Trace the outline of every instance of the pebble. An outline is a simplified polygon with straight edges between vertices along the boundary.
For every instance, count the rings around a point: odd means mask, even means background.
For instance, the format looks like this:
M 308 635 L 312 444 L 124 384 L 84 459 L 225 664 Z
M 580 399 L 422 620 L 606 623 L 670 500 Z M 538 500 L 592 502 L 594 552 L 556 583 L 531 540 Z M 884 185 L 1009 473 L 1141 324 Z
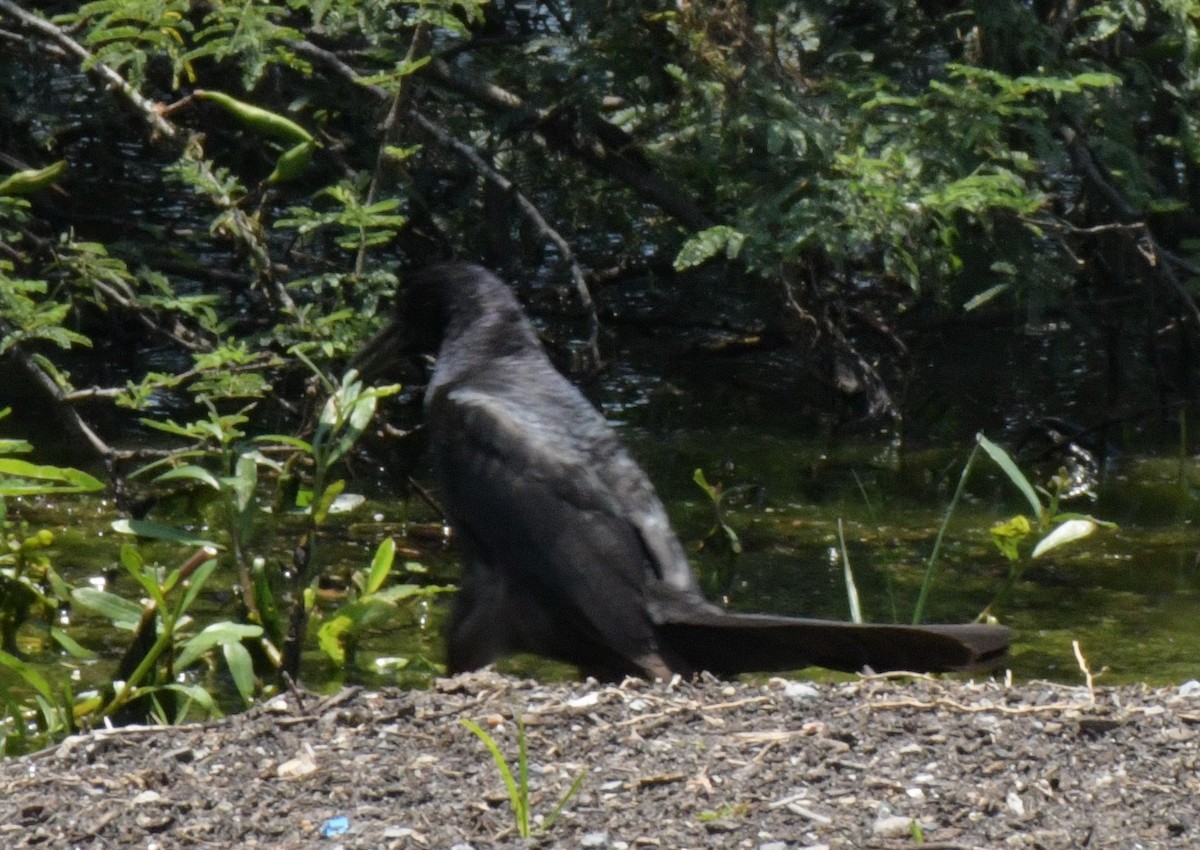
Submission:
M 568 706 L 575 709 L 592 707 L 598 705 L 600 701 L 600 694 L 596 691 L 592 691 L 579 697 L 567 701 Z
M 785 696 L 791 699 L 802 700 L 814 699 L 820 696 L 820 691 L 812 685 L 802 682 L 789 682 L 784 687 L 783 692 Z
M 911 837 L 913 818 L 895 815 L 886 815 L 877 819 L 872 826 L 872 833 L 876 836 L 884 838 L 902 838 Z
M 1192 679 L 1182 684 L 1179 688 L 1179 696 L 1184 697 L 1188 697 L 1200 695 L 1200 680 Z

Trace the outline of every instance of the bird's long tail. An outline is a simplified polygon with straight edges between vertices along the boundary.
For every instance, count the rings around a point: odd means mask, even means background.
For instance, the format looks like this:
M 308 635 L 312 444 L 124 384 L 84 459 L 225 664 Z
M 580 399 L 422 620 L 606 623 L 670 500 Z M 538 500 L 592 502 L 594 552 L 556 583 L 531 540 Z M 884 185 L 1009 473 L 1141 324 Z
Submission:
M 946 672 L 983 670 L 998 667 L 1007 656 L 1011 633 L 1007 627 L 978 624 L 946 625 L 918 625 L 856 624 L 837 621 L 730 613 L 709 604 L 657 605 L 655 620 L 664 649 L 696 671 L 705 670 L 718 674 L 791 670 L 813 665 L 849 672 L 876 671 Z

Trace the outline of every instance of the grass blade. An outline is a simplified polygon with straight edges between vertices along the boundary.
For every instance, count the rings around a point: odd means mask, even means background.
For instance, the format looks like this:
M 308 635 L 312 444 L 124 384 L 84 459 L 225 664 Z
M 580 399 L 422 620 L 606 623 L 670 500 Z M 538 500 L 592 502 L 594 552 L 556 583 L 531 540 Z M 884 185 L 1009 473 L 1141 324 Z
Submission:
M 1033 486 L 1005 450 L 993 443 L 980 433 L 976 438 L 978 446 L 982 448 L 1000 468 L 1025 497 L 1031 506 L 1033 514 L 1041 524 L 1044 514 L 1044 510 L 1040 500 Z
M 460 718 L 461 722 L 485 744 L 504 782 L 514 813 L 519 835 L 524 838 L 529 837 L 529 825 L 525 803 L 509 766 L 495 739 L 475 722 L 467 718 Z

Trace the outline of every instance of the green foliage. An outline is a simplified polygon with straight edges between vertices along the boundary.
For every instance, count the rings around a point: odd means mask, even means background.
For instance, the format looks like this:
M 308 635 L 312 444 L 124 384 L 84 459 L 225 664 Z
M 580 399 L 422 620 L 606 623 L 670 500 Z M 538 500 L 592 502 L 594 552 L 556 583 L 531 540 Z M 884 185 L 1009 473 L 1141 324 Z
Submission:
M 276 227 L 293 229 L 302 237 L 329 229 L 333 229 L 336 245 L 348 251 L 383 245 L 391 241 L 406 223 L 406 216 L 394 214 L 401 205 L 400 199 L 390 199 L 370 204 L 362 204 L 359 190 L 349 185 L 341 184 L 323 189 L 317 196 L 328 199 L 335 205 L 323 211 L 308 207 L 293 207 L 289 212 L 292 217 L 278 220 Z
M 75 588 L 71 597 L 76 604 L 109 619 L 116 628 L 133 631 L 134 639 L 123 663 L 128 676 L 115 684 L 111 697 L 102 698 L 89 714 L 95 717 L 111 717 L 136 700 L 154 699 L 163 722 L 183 722 L 194 702 L 208 715 L 216 712 L 216 703 L 209 689 L 199 684 L 180 684 L 174 674 L 183 671 L 207 651 L 219 645 L 239 691 L 248 703 L 253 694 L 255 686 L 246 651 L 239 641 L 260 637 L 262 629 L 255 626 L 240 628 L 230 622 L 213 624 L 194 636 L 187 631 L 193 620 L 187 615 L 216 566 L 216 549 L 204 547 L 163 578 L 157 568 L 146 564 L 136 547 L 127 544 L 121 548 L 120 564 L 150 600 L 141 606 L 113 593 L 88 587 Z M 188 700 L 173 713 L 165 713 L 163 695 L 182 694 Z
M 34 611 L 53 612 L 69 590 L 53 566 L 48 552 L 54 543 L 54 534 L 47 528 L 32 529 L 25 523 L 11 521 L 7 499 L 38 496 L 89 493 L 104 489 L 104 485 L 94 477 L 78 469 L 32 463 L 11 455 L 32 452 L 32 446 L 23 440 L 0 439 L 0 650 L 14 656 L 18 654 L 16 634 Z M 10 414 L 10 409 L 0 410 L 0 421 Z
M 728 226 L 718 225 L 704 230 L 690 237 L 680 249 L 674 263 L 675 270 L 681 271 L 695 267 L 720 254 L 724 254 L 729 259 L 736 259 L 746 236 Z
M 929 559 L 912 621 L 915 625 L 921 622 L 945 534 L 955 511 L 964 494 L 967 482 L 979 451 L 989 457 L 1026 500 L 1031 510 L 1031 516 L 1022 514 L 990 528 L 990 535 L 997 548 L 1009 562 L 1009 572 L 1004 584 L 994 599 L 980 616 L 987 617 L 1001 602 L 1033 560 L 1054 549 L 1088 536 L 1101 527 L 1114 528 L 1113 524 L 1085 515 L 1061 510 L 1059 503 L 1067 482 L 1064 472 L 1051 481 L 1052 490 L 1036 487 L 1032 484 L 1007 452 L 981 434 L 977 434 L 975 444 L 964 466 L 955 492 L 946 510 Z M 1027 559 L 1021 555 L 1021 545 L 1034 533 L 1041 535 Z
M 395 553 L 395 540 L 387 537 L 378 547 L 368 571 L 356 571 L 351 578 L 351 588 L 346 602 L 326 616 L 317 631 L 318 647 L 340 668 L 353 666 L 355 649 L 359 638 L 368 631 L 381 629 L 409 612 L 411 603 L 434 596 L 451 588 L 410 583 L 385 585 L 392 573 Z
M 98 0 L 81 5 L 75 12 L 56 17 L 55 23 L 85 27 L 83 43 L 90 48 L 94 56 L 93 63 L 100 62 L 123 73 L 137 86 L 144 82 L 148 64 L 154 55 L 164 55 L 170 59 L 177 75 L 183 64 L 185 34 L 192 32 L 188 0 Z
M 468 718 L 460 718 L 461 723 L 482 741 L 487 748 L 504 783 L 513 812 L 514 824 L 521 839 L 532 836 L 533 818 L 531 807 L 526 733 L 522 718 L 518 714 L 516 718 L 518 753 L 516 775 L 505 757 L 494 737 L 476 723 Z M 544 833 L 550 830 L 571 798 L 579 791 L 587 771 L 582 771 L 560 799 L 554 809 L 542 822 L 540 831 Z
M 693 480 L 706 495 L 713 509 L 715 524 L 704 538 L 706 542 L 715 538 L 723 539 L 730 552 L 734 554 L 741 554 L 742 548 L 741 542 L 735 530 L 725 521 L 722 506 L 723 499 L 730 494 L 740 492 L 749 488 L 745 487 L 736 487 L 726 491 L 721 485 L 713 485 L 708 482 L 702 470 L 698 468 L 693 472 Z
M 6 672 L 0 679 L 0 698 L 3 702 L 3 712 L 0 716 L 0 730 L 3 734 L 0 744 L 0 755 L 19 754 L 32 750 L 30 730 L 31 723 L 44 735 L 54 738 L 64 737 L 75 729 L 72 709 L 74 698 L 69 684 L 64 683 L 61 691 L 55 689 L 36 668 L 4 650 L 0 650 L 0 665 Z M 13 677 L 34 693 L 32 709 L 27 708 L 9 683 Z
M 751 488 L 745 485 L 726 488 L 720 484 L 710 484 L 700 468 L 693 471 L 693 481 L 705 494 L 712 509 L 714 523 L 698 545 L 700 549 L 710 548 L 725 555 L 721 563 L 708 565 L 700 571 L 702 587 L 708 595 L 718 598 L 727 598 L 735 578 L 736 560 L 742 553 L 742 542 L 735 529 L 725 519 L 725 500 Z

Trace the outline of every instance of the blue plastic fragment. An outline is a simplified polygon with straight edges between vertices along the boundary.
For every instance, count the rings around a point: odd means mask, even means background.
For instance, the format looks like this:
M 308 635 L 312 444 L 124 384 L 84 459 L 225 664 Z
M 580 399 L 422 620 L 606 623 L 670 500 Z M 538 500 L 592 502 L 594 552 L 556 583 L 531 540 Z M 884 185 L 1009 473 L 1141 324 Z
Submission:
M 329 838 L 343 835 L 349 831 L 349 821 L 347 816 L 336 816 L 328 819 L 323 825 L 320 830 L 322 837 Z

